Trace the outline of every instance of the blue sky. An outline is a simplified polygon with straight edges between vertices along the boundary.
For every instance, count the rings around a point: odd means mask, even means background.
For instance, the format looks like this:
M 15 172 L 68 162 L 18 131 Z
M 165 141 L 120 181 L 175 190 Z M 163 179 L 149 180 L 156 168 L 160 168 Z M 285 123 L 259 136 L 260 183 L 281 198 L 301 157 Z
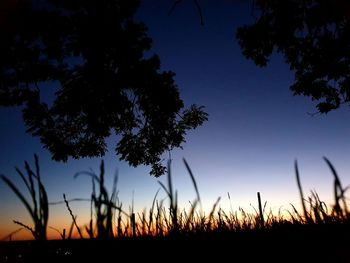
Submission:
M 309 115 L 315 111 L 315 103 L 308 98 L 293 95 L 289 89 L 294 77 L 280 55 L 274 54 L 267 68 L 259 68 L 243 57 L 235 37 L 236 26 L 252 23 L 251 8 L 247 1 L 200 1 L 204 17 L 205 26 L 201 27 L 198 13 L 192 1 L 182 1 L 169 17 L 167 13 L 174 1 L 147 0 L 141 6 L 135 19 L 145 22 L 149 30 L 149 35 L 153 40 L 153 47 L 150 53 L 156 53 L 160 56 L 163 70 L 173 70 L 176 74 L 176 81 L 186 106 L 194 103 L 205 106 L 210 120 L 188 135 L 184 149 L 172 152 L 172 167 L 175 187 L 179 190 L 179 199 L 185 208 L 195 197 L 195 192 L 181 158 L 186 158 L 197 180 L 204 207 L 210 209 L 218 196 L 222 196 L 221 207 L 229 208 L 227 193 L 230 193 L 233 208 L 256 206 L 256 192 L 260 191 L 268 206 L 277 209 L 282 206 L 288 208 L 289 203 L 299 203 L 294 171 L 294 160 L 298 159 L 302 182 L 306 195 L 314 188 L 327 203 L 332 201 L 332 175 L 322 158 L 326 155 L 335 166 L 344 185 L 350 184 L 349 170 L 350 142 L 348 135 L 350 131 L 349 112 L 348 106 L 325 115 Z M 26 134 L 19 108 L 0 108 L 0 173 L 16 180 L 15 165 L 22 169 L 24 160 L 34 163 L 33 154 L 37 153 L 40 159 L 43 181 L 47 189 L 50 202 L 61 200 L 63 192 L 70 198 L 80 197 L 88 198 L 91 192 L 90 180 L 82 177 L 73 180 L 73 175 L 77 172 L 91 168 L 98 172 L 101 158 L 70 160 L 66 163 L 57 163 L 50 160 L 49 152 L 43 149 L 38 139 Z M 115 138 L 110 137 L 110 150 L 104 158 L 110 185 L 116 170 L 119 175 L 119 196 L 127 212 L 133 198 L 136 210 L 150 207 L 154 195 L 159 187 L 158 180 L 165 182 L 165 176 L 159 179 L 149 176 L 149 167 L 130 168 L 125 162 L 119 162 L 113 151 Z M 12 219 L 30 223 L 23 206 L 4 184 L 0 182 L 0 211 L 7 211 L 0 214 L 1 227 L 9 231 L 15 228 Z M 63 205 L 51 206 L 50 222 L 51 226 L 70 224 L 70 216 Z M 73 208 L 80 224 L 87 223 L 88 203 L 73 203 Z M 159 199 L 165 198 L 165 193 L 160 191 Z M 8 234 L 0 230 L 2 236 Z

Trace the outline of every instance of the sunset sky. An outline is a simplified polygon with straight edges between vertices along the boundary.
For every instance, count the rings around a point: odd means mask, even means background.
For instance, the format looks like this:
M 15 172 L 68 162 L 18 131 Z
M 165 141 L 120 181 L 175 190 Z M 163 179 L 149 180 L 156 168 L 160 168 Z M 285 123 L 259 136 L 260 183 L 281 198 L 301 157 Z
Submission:
M 181 207 L 186 208 L 195 197 L 193 186 L 181 158 L 187 159 L 196 179 L 205 209 L 210 209 L 218 197 L 222 197 L 220 204 L 225 210 L 231 208 L 227 195 L 229 191 L 234 211 L 240 207 L 251 208 L 250 204 L 256 207 L 256 192 L 260 192 L 268 207 L 277 210 L 290 208 L 289 203 L 300 205 L 294 170 L 294 160 L 298 160 L 301 179 L 305 194 L 309 194 L 311 190 L 316 190 L 326 203 L 332 203 L 332 174 L 321 157 L 325 156 L 335 165 L 344 186 L 350 185 L 350 139 L 349 107 L 345 107 L 325 115 L 312 115 L 315 111 L 315 103 L 308 98 L 293 95 L 289 88 L 295 77 L 280 55 L 274 54 L 267 68 L 259 68 L 252 62 L 243 57 L 235 36 L 236 27 L 253 23 L 250 1 L 227 0 L 213 1 L 200 1 L 205 25 L 201 26 L 198 12 L 192 1 L 183 0 L 168 17 L 168 12 L 174 1 L 146 0 L 140 7 L 135 19 L 144 22 L 149 29 L 148 34 L 153 40 L 153 47 L 150 54 L 156 53 L 160 56 L 163 70 L 173 70 L 176 74 L 176 79 L 182 98 L 187 106 L 193 103 L 205 106 L 210 120 L 196 130 L 189 133 L 183 150 L 176 150 L 171 153 L 174 184 L 178 190 Z M 33 153 L 37 153 L 40 159 L 42 180 L 47 190 L 50 202 L 61 201 L 63 192 L 70 198 L 89 198 L 91 193 L 91 181 L 86 177 L 72 178 L 76 172 L 92 169 L 98 173 L 101 158 L 74 160 L 62 163 L 52 161 L 49 152 L 41 147 L 39 140 L 26 133 L 19 108 L 6 108 L 0 107 L 0 174 L 4 174 L 21 186 L 15 166 L 24 170 L 24 159 L 34 165 Z M 112 137 L 108 139 L 110 152 L 104 157 L 107 181 L 111 184 L 115 172 L 119 174 L 118 189 L 124 210 L 128 212 L 133 199 L 136 212 L 150 207 L 154 196 L 160 186 L 158 181 L 166 182 L 166 175 L 158 179 L 149 175 L 149 167 L 130 168 L 126 162 L 120 162 L 114 151 L 116 139 Z M 0 239 L 19 227 L 13 223 L 14 219 L 30 225 L 30 220 L 24 207 L 8 187 L 0 181 Z M 61 229 L 70 227 L 71 219 L 65 205 L 50 205 L 49 225 Z M 89 220 L 89 202 L 74 202 L 71 206 L 79 224 L 84 226 Z M 53 85 L 48 84 L 42 98 L 47 100 Z M 158 200 L 167 197 L 161 189 Z M 51 229 L 49 233 L 53 238 L 58 236 Z M 165 164 L 169 155 L 163 155 Z

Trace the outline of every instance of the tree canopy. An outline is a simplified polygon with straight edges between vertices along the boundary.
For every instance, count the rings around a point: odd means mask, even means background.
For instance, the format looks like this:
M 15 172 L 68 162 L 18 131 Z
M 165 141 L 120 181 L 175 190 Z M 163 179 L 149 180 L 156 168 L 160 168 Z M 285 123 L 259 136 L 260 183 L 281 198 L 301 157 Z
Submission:
M 295 83 L 290 87 L 294 94 L 309 96 L 313 100 L 317 101 L 317 111 L 323 114 L 338 108 L 343 104 L 349 104 L 350 100 L 350 2 L 346 0 L 305 0 L 301 1 L 295 0 L 254 0 L 254 12 L 256 19 L 254 24 L 238 28 L 236 35 L 244 55 L 255 62 L 259 66 L 266 66 L 273 51 L 281 53 L 295 74 Z
M 133 15 L 139 5 L 139 0 L 107 0 L 103 1 L 69 0 L 4 0 L 0 6 L 0 35 L 0 106 L 22 106 L 23 118 L 29 133 L 40 138 L 41 142 L 51 153 L 54 160 L 66 161 L 70 157 L 75 158 L 101 156 L 107 151 L 106 139 L 113 133 L 119 135 L 115 150 L 122 160 L 126 160 L 132 166 L 143 164 L 152 166 L 151 174 L 157 176 L 164 174 L 165 168 L 161 162 L 161 155 L 165 152 L 181 145 L 185 140 L 186 132 L 201 125 L 208 118 L 202 106 L 191 105 L 186 110 L 174 80 L 174 72 L 160 70 L 160 58 L 156 55 L 147 57 L 143 54 L 151 48 L 151 39 L 147 36 L 145 24 L 133 21 Z M 51 86 L 39 84 L 53 82 L 60 84 L 51 106 L 40 99 L 40 88 Z

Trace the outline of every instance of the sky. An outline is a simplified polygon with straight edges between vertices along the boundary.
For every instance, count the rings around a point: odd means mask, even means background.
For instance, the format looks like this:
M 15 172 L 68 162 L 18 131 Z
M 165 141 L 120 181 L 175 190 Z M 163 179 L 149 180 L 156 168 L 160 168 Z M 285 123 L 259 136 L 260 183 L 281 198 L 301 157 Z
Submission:
M 156 53 L 160 56 L 162 70 L 172 70 L 182 98 L 187 106 L 193 104 L 204 105 L 210 119 L 196 130 L 188 133 L 183 149 L 174 150 L 171 154 L 174 186 L 178 191 L 180 206 L 186 209 L 196 195 L 189 176 L 182 159 L 187 159 L 197 182 L 204 209 L 209 211 L 218 197 L 222 197 L 219 204 L 224 210 L 242 207 L 248 210 L 257 207 L 256 192 L 260 192 L 263 200 L 273 210 L 290 209 L 290 203 L 300 204 L 294 169 L 294 160 L 298 162 L 304 193 L 309 196 L 311 190 L 316 190 L 327 204 L 332 203 L 332 175 L 322 157 L 326 156 L 335 166 L 344 186 L 350 184 L 349 168 L 350 142 L 348 136 L 350 131 L 349 112 L 347 106 L 324 115 L 309 115 L 315 111 L 315 103 L 308 98 L 293 95 L 289 88 L 295 77 L 279 54 L 274 54 L 266 68 L 260 68 L 243 56 L 235 36 L 236 27 L 253 23 L 250 1 L 229 0 L 213 1 L 200 1 L 205 25 L 201 26 L 198 12 L 192 1 L 184 0 L 175 8 L 169 17 L 168 12 L 174 1 L 145 0 L 135 16 L 135 20 L 144 22 L 148 28 L 148 35 L 154 40 L 150 54 Z M 39 156 L 42 180 L 47 190 L 50 202 L 61 201 L 63 192 L 69 198 L 89 198 L 91 193 L 91 181 L 86 177 L 73 178 L 76 172 L 92 169 L 98 174 L 101 158 L 70 160 L 66 163 L 52 162 L 49 152 L 43 148 L 38 139 L 26 133 L 19 108 L 6 108 L 0 107 L 0 173 L 10 178 L 24 190 L 14 167 L 24 170 L 24 161 L 34 164 L 34 152 Z M 150 168 L 145 166 L 134 168 L 119 160 L 114 151 L 115 137 L 108 138 L 109 151 L 103 158 L 106 169 L 106 178 L 110 190 L 114 174 L 118 174 L 119 199 L 123 204 L 123 209 L 128 212 L 133 202 L 135 211 L 140 211 L 151 206 L 155 194 L 160 187 L 159 181 L 166 183 L 166 176 L 155 178 L 149 175 Z M 15 219 L 29 225 L 31 221 L 24 207 L 7 186 L 0 181 L 0 239 L 18 228 L 11 220 Z M 50 205 L 49 225 L 59 229 L 69 228 L 71 218 L 64 204 Z M 89 202 L 72 202 L 71 206 L 79 224 L 84 225 L 89 221 Z M 54 230 L 49 229 L 49 236 L 59 238 Z M 20 237 L 29 238 L 30 234 L 22 230 Z M 167 195 L 161 190 L 158 196 L 159 201 Z M 165 163 L 169 155 L 164 155 Z

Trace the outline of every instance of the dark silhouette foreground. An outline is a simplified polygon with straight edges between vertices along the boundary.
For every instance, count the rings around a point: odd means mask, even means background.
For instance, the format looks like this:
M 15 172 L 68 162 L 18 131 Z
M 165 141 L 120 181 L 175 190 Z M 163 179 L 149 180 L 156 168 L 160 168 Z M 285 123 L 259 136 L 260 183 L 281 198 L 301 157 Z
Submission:
M 211 261 L 218 262 L 222 261 L 241 262 L 348 262 L 349 227 L 349 226 L 291 226 L 287 225 L 277 227 L 266 232 L 256 231 L 237 233 L 219 232 L 204 236 L 198 235 L 184 237 L 142 238 L 130 238 L 106 241 L 96 240 L 59 240 L 42 243 L 24 241 L 0 243 L 0 255 L 8 255 L 8 260 L 4 261 L 4 256 L 0 260 L 5 262 L 36 262 L 40 259 L 49 262 L 81 262 L 85 260 L 93 261 L 106 260 L 120 260 L 143 261 L 162 262 L 166 261 L 173 262 L 201 261 L 206 262 Z M 17 255 L 22 255 L 20 259 Z

